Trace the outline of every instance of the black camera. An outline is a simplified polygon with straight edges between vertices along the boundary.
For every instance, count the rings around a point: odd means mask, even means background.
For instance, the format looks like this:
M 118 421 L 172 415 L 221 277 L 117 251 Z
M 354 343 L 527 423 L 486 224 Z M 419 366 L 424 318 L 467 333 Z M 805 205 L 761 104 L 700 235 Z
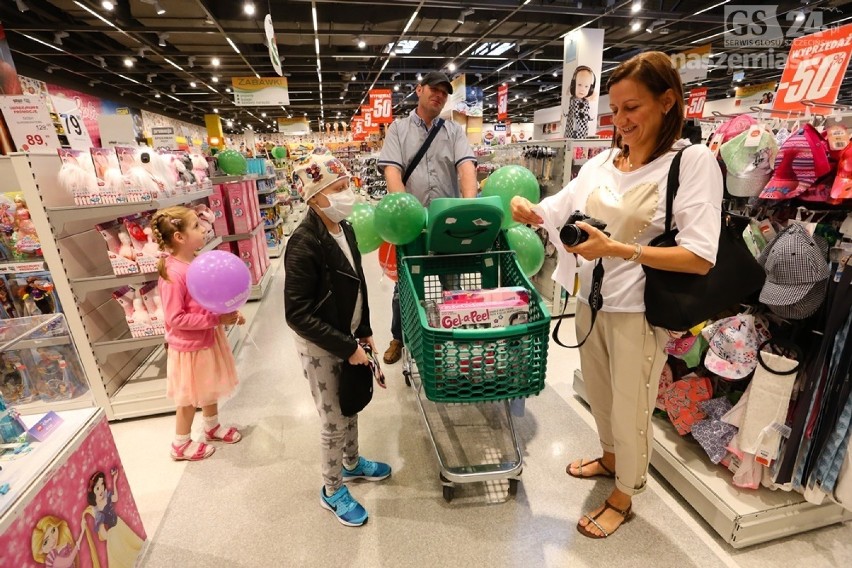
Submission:
M 573 247 L 585 242 L 589 237 L 588 233 L 575 225 L 578 222 L 584 222 L 605 233 L 606 223 L 592 217 L 586 215 L 579 211 L 574 211 L 569 217 L 565 224 L 560 231 L 560 239 L 563 244 Z

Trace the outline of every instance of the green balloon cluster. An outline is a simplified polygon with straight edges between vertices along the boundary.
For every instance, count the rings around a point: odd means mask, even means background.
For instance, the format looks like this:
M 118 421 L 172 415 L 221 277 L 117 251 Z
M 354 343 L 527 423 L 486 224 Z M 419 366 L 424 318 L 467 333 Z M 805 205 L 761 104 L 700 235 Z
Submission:
M 516 165 L 508 165 L 495 170 L 487 179 L 482 192 L 482 196 L 497 196 L 501 198 L 503 208 L 505 213 L 502 228 L 507 229 L 519 223 L 512 219 L 510 202 L 513 197 L 518 196 L 524 197 L 533 203 L 538 203 L 540 196 L 540 191 L 538 182 L 534 174 L 524 167 Z
M 237 151 L 232 149 L 221 151 L 217 156 L 219 168 L 227 175 L 242 175 L 247 173 L 247 162 L 245 157 Z
M 375 211 L 375 230 L 383 240 L 395 245 L 404 245 L 413 241 L 419 236 L 426 224 L 427 213 L 425 208 L 413 195 L 406 193 L 390 193 L 383 197 Z
M 379 248 L 382 244 L 383 240 L 376 231 L 375 224 L 375 209 L 371 204 L 365 203 L 358 203 L 354 207 L 351 215 L 347 219 L 351 224 L 355 233 L 359 250 L 362 254 L 366 254 Z
M 272 149 L 271 154 L 274 158 L 278 160 L 282 160 L 287 158 L 288 153 L 287 149 L 281 146 L 277 146 Z
M 545 256 L 545 251 L 544 246 L 534 230 L 524 225 L 517 224 L 506 230 L 506 236 L 510 249 L 514 251 L 522 270 L 527 277 L 535 275 L 541 268 L 544 262 Z

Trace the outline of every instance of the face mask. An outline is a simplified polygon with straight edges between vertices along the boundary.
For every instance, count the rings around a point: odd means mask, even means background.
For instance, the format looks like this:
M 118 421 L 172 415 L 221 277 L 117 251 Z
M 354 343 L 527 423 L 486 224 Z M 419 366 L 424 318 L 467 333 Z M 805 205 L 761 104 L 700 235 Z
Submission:
M 352 213 L 356 199 L 352 191 L 347 189 L 341 192 L 330 194 L 324 194 L 331 204 L 327 207 L 320 208 L 327 217 L 334 223 L 338 223 L 348 217 Z

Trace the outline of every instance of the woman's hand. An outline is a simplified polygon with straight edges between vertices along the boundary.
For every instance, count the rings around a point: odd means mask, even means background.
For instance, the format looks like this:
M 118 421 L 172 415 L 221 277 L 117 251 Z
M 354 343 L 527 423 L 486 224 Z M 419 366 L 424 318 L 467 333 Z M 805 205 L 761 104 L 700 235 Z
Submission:
M 361 338 L 360 341 L 366 342 L 369 346 L 373 354 L 379 353 L 378 352 L 372 336 L 370 336 L 365 338 Z
M 618 247 L 623 245 L 609 238 L 605 233 L 586 223 L 577 221 L 576 226 L 589 234 L 589 239 L 577 246 L 571 247 L 565 245 L 565 249 L 570 253 L 579 255 L 589 261 L 608 256 L 621 256 Z
M 232 313 L 222 314 L 219 317 L 219 324 L 224 325 L 232 325 L 236 324 L 241 316 L 240 316 L 239 312 L 230 312 Z
M 532 210 L 533 204 L 528 200 L 520 196 L 516 196 L 511 199 L 510 205 L 512 217 L 515 221 L 525 224 L 530 224 L 538 226 L 543 225 L 543 219 Z
M 348 362 L 353 365 L 369 365 L 369 359 L 366 353 L 359 343 L 356 350 L 348 359 Z
M 246 320 L 244 316 L 239 312 L 237 312 L 237 314 L 238 318 L 236 323 L 241 326 L 245 324 Z

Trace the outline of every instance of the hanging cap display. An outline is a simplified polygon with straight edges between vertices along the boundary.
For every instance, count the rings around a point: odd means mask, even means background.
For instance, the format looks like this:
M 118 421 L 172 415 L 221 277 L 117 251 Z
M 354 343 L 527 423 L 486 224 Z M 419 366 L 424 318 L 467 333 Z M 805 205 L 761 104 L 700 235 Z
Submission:
M 753 125 L 758 123 L 751 115 L 744 114 L 732 118 L 723 123 L 716 129 L 711 137 L 722 135 L 722 143 L 727 142 L 749 129 Z
M 756 326 L 754 315 L 749 314 L 735 316 L 718 321 L 703 330 L 702 335 L 708 340 L 709 345 L 704 364 L 708 370 L 726 379 L 737 380 L 744 378 L 754 371 L 757 365 L 757 350 L 760 344 L 769 339 L 769 335 L 762 323 Z
M 764 249 L 757 261 L 766 269 L 767 277 L 759 299 L 775 313 L 789 319 L 803 319 L 815 313 L 823 301 L 830 270 L 826 259 L 827 246 L 822 238 L 819 243 L 800 225 L 794 223 L 778 234 L 774 240 Z
M 778 146 L 773 135 L 764 129 L 756 133 L 759 138 L 758 144 L 753 146 L 745 146 L 751 134 L 751 129 L 743 132 L 721 146 L 720 152 L 727 169 L 726 186 L 729 193 L 734 196 L 741 197 L 751 197 L 759 195 L 771 178 L 773 165 L 778 151 Z
M 827 144 L 811 124 L 807 124 L 784 141 L 775 160 L 775 171 L 772 178 L 760 194 L 761 199 L 791 199 L 805 192 L 819 178 L 823 177 L 831 171 Z
M 333 183 L 344 178 L 348 181 L 352 176 L 339 159 L 329 154 L 311 155 L 309 160 L 297 167 L 294 175 L 297 180 L 297 185 L 303 200 L 307 202 L 318 193 Z
M 852 199 L 852 143 L 849 143 L 841 154 L 837 169 L 836 176 L 830 192 L 831 199 Z

